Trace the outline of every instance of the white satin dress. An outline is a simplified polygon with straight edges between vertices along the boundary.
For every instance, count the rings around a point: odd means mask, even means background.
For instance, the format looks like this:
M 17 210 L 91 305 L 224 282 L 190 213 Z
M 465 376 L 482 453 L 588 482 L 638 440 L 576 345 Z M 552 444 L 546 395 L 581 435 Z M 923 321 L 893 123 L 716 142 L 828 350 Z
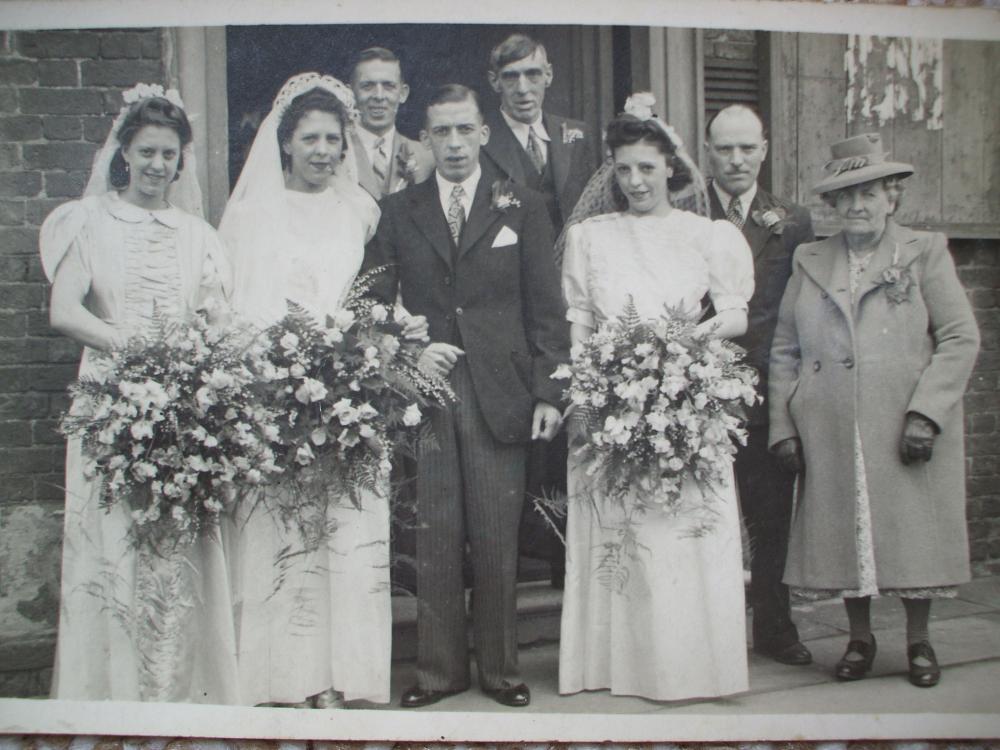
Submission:
M 251 497 L 227 535 L 227 552 L 232 570 L 242 703 L 299 703 L 330 688 L 344 693 L 344 699 L 388 703 L 391 654 L 391 608 L 389 572 L 389 487 L 382 494 L 366 493 L 358 510 L 347 497 L 338 499 L 331 507 L 329 519 L 337 529 L 319 550 L 287 558 L 285 548 L 302 549 L 296 528 L 285 529 Z M 284 226 L 271 226 L 267 207 L 240 206 L 224 223 L 223 237 L 234 269 L 233 305 L 237 312 L 266 327 L 286 314 L 286 299 L 299 303 L 321 320 L 338 309 L 361 267 L 366 242 L 374 231 L 380 213 L 374 201 L 359 189 L 346 199 L 334 187 L 317 194 L 284 190 L 285 206 L 274 214 Z M 278 485 L 267 492 L 290 492 L 289 486 Z M 262 232 L 274 242 L 260 242 Z
M 124 505 L 101 509 L 100 484 L 84 475 L 84 459 L 79 438 L 67 440 L 65 530 L 63 544 L 60 615 L 52 697 L 82 700 L 157 701 L 239 704 L 231 593 L 219 529 L 206 534 L 191 546 L 162 554 L 134 548 L 127 537 L 130 520 Z M 90 284 L 85 306 L 100 319 L 138 334 L 150 330 L 154 309 L 172 316 L 194 310 L 210 295 L 220 295 L 226 262 L 217 234 L 208 224 L 175 208 L 150 211 L 131 205 L 112 192 L 61 205 L 47 218 L 41 232 L 41 252 L 47 272 L 70 273 Z M 80 376 L 102 376 L 91 350 L 84 348 Z
M 618 506 L 605 502 L 571 449 L 568 480 L 567 567 L 561 625 L 559 688 L 562 694 L 610 688 L 611 693 L 664 701 L 735 694 L 748 689 L 742 556 L 739 514 L 730 463 L 724 482 L 704 489 L 691 480 L 683 486 L 682 501 L 700 501 L 702 492 L 713 492 L 718 516 L 710 533 L 694 538 L 689 518 L 648 512 L 637 520 L 635 552 L 609 568 L 607 543 L 618 544 L 624 516 Z M 658 318 L 665 303 L 697 314 L 703 296 L 708 293 L 716 310 L 745 309 L 754 289 L 752 255 L 741 233 L 730 222 L 713 221 L 675 208 L 664 218 L 617 213 L 594 217 L 569 229 L 562 277 L 570 321 L 594 328 L 619 314 L 630 298 L 643 318 Z

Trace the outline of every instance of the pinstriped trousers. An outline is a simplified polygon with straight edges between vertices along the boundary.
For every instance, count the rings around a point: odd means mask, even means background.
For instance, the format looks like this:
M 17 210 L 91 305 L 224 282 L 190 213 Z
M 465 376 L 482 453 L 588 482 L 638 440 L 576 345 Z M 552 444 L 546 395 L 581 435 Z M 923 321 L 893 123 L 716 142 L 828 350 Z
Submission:
M 470 681 L 464 584 L 462 570 L 466 542 L 470 549 L 473 578 L 472 614 L 474 642 L 480 686 L 488 689 L 500 687 L 505 680 L 517 684 L 516 586 L 518 530 L 525 483 L 526 445 L 497 442 L 482 415 L 465 358 L 460 358 L 451 373 L 451 384 L 460 401 L 449 409 L 436 411 L 431 418 L 437 445 L 421 447 L 417 470 L 417 514 L 416 551 L 418 611 L 417 681 L 426 690 L 454 691 L 468 689 Z

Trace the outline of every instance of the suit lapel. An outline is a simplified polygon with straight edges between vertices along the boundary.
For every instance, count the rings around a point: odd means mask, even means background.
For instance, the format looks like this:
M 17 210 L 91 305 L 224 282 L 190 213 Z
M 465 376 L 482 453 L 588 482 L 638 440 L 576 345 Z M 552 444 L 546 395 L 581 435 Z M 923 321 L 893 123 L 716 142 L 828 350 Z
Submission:
M 518 153 L 523 149 L 499 112 L 490 124 L 490 139 L 483 148 L 497 164 L 511 179 L 520 184 L 525 184 L 526 178 L 522 161 Z
M 360 139 L 357 135 L 352 133 L 351 138 L 351 147 L 354 151 L 356 163 L 358 168 L 358 176 L 359 184 L 377 200 L 381 199 L 383 192 L 382 188 L 378 183 L 376 179 L 369 159 Z
M 758 188 L 757 193 L 754 197 L 744 223 L 743 232 L 750 246 L 755 261 L 759 258 L 772 235 L 771 230 L 758 224 L 753 218 L 754 212 L 771 207 L 762 201 L 762 191 Z
M 551 115 L 543 115 L 543 123 L 549 138 L 549 152 L 556 195 L 561 195 L 570 171 L 570 149 L 563 141 L 562 127 L 563 123 L 561 119 Z
M 413 187 L 408 190 L 410 212 L 414 222 L 446 264 L 451 267 L 451 252 L 453 244 L 447 221 L 441 206 L 436 179 L 429 179 Z
M 465 227 L 460 238 L 459 255 L 459 260 L 466 254 L 501 215 L 492 209 L 492 177 L 484 171 L 481 176 Z

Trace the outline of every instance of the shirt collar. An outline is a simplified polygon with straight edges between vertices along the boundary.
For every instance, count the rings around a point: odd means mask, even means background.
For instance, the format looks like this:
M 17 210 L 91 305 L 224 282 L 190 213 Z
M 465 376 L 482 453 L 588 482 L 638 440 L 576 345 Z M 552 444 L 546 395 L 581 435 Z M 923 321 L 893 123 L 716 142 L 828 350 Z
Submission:
M 544 126 L 543 119 L 541 113 L 533 123 L 529 125 L 514 119 L 501 109 L 500 111 L 501 115 L 517 139 L 523 147 L 527 147 L 529 134 L 529 130 L 533 130 L 539 139 L 546 142 L 551 140 Z
M 369 131 L 360 125 L 355 129 L 359 139 L 366 152 L 370 154 L 375 151 L 377 141 L 381 138 L 385 138 L 386 152 L 388 156 L 390 152 L 396 135 L 396 128 L 393 126 L 384 134 L 380 136 Z
M 460 183 L 464 190 L 463 206 L 467 216 L 476 192 L 482 173 L 481 167 L 477 164 L 476 168 L 472 174 Z M 441 204 L 446 214 L 450 204 L 452 191 L 456 183 L 447 180 L 437 171 L 435 171 L 435 178 L 437 183 Z
M 106 194 L 108 212 L 117 219 L 130 223 L 144 223 L 155 221 L 172 229 L 179 228 L 181 221 L 181 211 L 169 203 L 167 208 L 155 210 L 151 210 L 140 207 L 122 199 L 117 191 L 113 190 Z
M 757 183 L 755 181 L 748 190 L 738 197 L 741 214 L 745 221 L 758 189 Z M 728 210 L 732 196 L 719 186 L 719 182 L 713 179 L 712 184 L 724 212 Z

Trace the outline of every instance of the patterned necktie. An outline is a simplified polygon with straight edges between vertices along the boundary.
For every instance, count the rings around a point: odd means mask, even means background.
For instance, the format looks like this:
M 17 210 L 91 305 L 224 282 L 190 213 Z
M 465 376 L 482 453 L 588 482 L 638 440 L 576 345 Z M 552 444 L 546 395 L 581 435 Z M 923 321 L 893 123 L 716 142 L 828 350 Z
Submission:
M 742 229 L 744 222 L 744 218 L 742 214 L 739 198 L 735 196 L 731 198 L 726 214 L 726 218 L 739 228 Z
M 460 236 L 465 222 L 465 211 L 462 202 L 465 192 L 463 188 L 460 184 L 456 184 L 453 188 L 447 215 L 447 219 L 452 238 L 456 246 L 458 245 Z
M 544 146 L 535 133 L 534 129 L 529 128 L 527 148 L 528 154 L 538 173 L 541 173 L 544 169 L 546 162 Z
M 381 137 L 376 140 L 372 168 L 375 176 L 381 186 L 385 186 L 389 163 L 388 155 L 385 149 L 385 138 Z

